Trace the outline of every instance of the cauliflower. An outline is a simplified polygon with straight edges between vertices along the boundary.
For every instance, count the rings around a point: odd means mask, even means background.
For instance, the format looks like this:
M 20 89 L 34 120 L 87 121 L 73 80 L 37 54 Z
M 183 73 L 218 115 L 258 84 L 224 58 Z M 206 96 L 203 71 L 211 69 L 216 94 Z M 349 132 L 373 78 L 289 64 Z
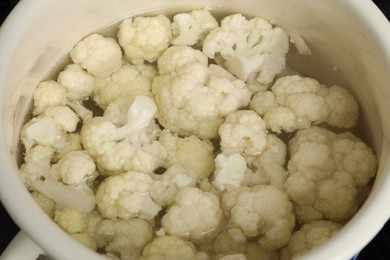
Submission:
M 148 220 L 153 219 L 162 208 L 151 199 L 150 192 L 153 184 L 153 180 L 148 174 L 130 171 L 120 175 L 112 176 L 107 178 L 101 183 L 96 192 L 96 202 L 99 211 L 104 217 L 114 219 L 119 218 L 125 220 L 136 217 Z
M 229 154 L 234 153 L 239 153 L 250 156 L 262 154 L 266 147 L 266 135 L 267 133 L 265 123 L 259 115 L 253 111 L 249 110 L 242 110 L 229 114 L 226 118 L 225 122 L 219 127 L 219 135 L 221 139 L 221 150 L 225 153 Z
M 130 18 L 123 20 L 119 26 L 118 37 L 119 44 L 124 50 L 125 57 L 133 64 L 142 63 L 146 61 L 151 63 L 157 61 L 163 51 L 168 48 L 172 37 L 170 20 L 165 15 L 158 15 L 153 17 L 142 17 Z
M 175 73 L 185 66 L 192 63 L 199 63 L 205 66 L 209 65 L 208 64 L 208 59 L 203 52 L 195 49 L 188 46 L 172 46 L 165 50 L 162 54 L 158 60 L 158 71 L 160 75 L 163 75 Z
M 326 123 L 332 127 L 345 128 L 350 128 L 356 125 L 359 113 L 358 105 L 354 97 L 346 90 L 336 85 L 329 88 L 321 84 L 316 80 L 311 78 L 296 75 L 292 76 L 288 76 L 278 79 L 272 87 L 272 91 L 258 92 L 252 99 L 250 103 L 250 108 L 263 116 L 268 128 L 275 132 L 280 133 L 281 131 L 288 132 L 292 132 L 298 129 L 303 129 L 308 128 L 312 124 Z
M 266 138 L 267 138 L 267 144 L 266 148 L 262 154 L 253 158 L 252 159 L 252 167 L 254 170 L 250 175 L 248 179 L 248 186 L 254 186 L 260 184 L 270 184 L 278 187 L 282 189 L 284 188 L 284 183 L 287 177 L 287 172 L 285 168 L 286 158 L 286 146 L 284 142 L 275 135 L 269 133 Z
M 177 14 L 173 17 L 172 30 L 173 37 L 172 44 L 175 45 L 185 45 L 190 46 L 198 43 L 203 41 L 207 34 L 214 28 L 218 27 L 218 23 L 209 11 L 205 10 L 194 10 L 188 13 L 181 13 Z
M 66 132 L 70 133 L 76 131 L 77 126 L 80 120 L 79 119 L 78 115 L 71 109 L 67 106 L 52 106 L 50 107 L 49 107 L 44 111 L 42 115 L 51 117 L 54 121 L 54 123 L 62 127 Z
M 181 165 L 189 170 L 194 171 L 198 179 L 206 178 L 213 172 L 214 168 L 214 147 L 210 141 L 206 140 L 202 140 L 193 135 L 186 137 L 182 138 L 166 129 L 162 131 L 159 139 L 162 145 L 167 149 L 168 153 L 167 159 L 164 163 L 164 167 L 168 168 L 173 165 L 177 164 Z
M 84 100 L 88 99 L 92 92 L 95 86 L 95 78 L 91 74 L 84 70 L 77 64 L 68 64 L 64 70 L 60 72 L 57 78 L 58 83 L 66 88 L 66 95 L 69 100 Z
M 78 209 L 85 212 L 91 212 L 95 206 L 95 197 L 93 192 L 87 185 L 83 178 L 83 182 L 77 183 L 73 185 L 67 185 L 61 182 L 58 179 L 55 165 L 51 166 L 51 160 L 54 153 L 54 149 L 48 146 L 36 145 L 28 151 L 25 157 L 25 162 L 20 169 L 21 176 L 26 185 L 31 189 L 38 191 L 55 202 L 57 207 L 69 207 Z M 74 165 L 70 165 L 71 169 L 67 170 L 77 172 L 80 168 L 75 168 Z
M 298 220 L 304 223 L 308 223 L 315 220 L 326 219 L 334 221 L 342 221 L 346 220 L 356 212 L 358 204 L 358 188 L 369 184 L 370 179 L 375 175 L 377 162 L 376 157 L 368 146 L 362 141 L 349 132 L 345 133 L 336 134 L 324 128 L 313 126 L 310 128 L 298 131 L 296 135 L 290 141 L 290 155 L 291 159 L 288 163 L 288 168 L 289 176 L 285 183 L 286 190 L 289 194 L 294 204 L 295 212 Z
M 35 201 L 46 214 L 51 218 L 53 218 L 54 215 L 55 203 L 54 201 L 43 194 L 37 191 L 32 191 L 31 194 Z
M 238 153 L 234 153 L 230 155 L 220 154 L 216 156 L 215 163 L 215 170 L 213 174 L 214 179 L 212 183 L 217 189 L 222 190 L 228 189 L 227 190 L 239 188 L 243 184 L 250 174 L 251 170 L 247 166 L 246 159 Z
M 93 93 L 93 99 L 101 108 L 106 109 L 108 105 L 119 97 L 134 97 L 138 95 L 151 95 L 151 86 L 153 78 L 157 75 L 156 69 L 151 65 L 140 64 L 134 65 L 128 64 L 124 64 L 115 72 L 108 77 L 97 79 L 96 84 L 97 85 Z
M 70 57 L 74 63 L 79 65 L 81 68 L 85 69 L 95 77 L 106 77 L 108 76 L 120 68 L 122 64 L 122 52 L 120 47 L 115 39 L 109 37 L 105 37 L 99 34 L 93 33 L 77 43 L 73 48 L 70 53 Z
M 33 94 L 33 114 L 37 115 L 42 113 L 47 108 L 51 106 L 62 106 L 66 105 L 67 101 L 66 94 L 67 91 L 65 87 L 61 85 L 57 82 L 53 80 L 49 80 L 47 81 L 43 81 L 39 83 Z
M 340 230 L 341 226 L 340 224 L 329 221 L 321 220 L 317 220 L 319 221 L 314 221 L 308 224 L 303 225 L 299 230 L 293 233 L 287 246 L 282 249 L 281 256 L 281 260 L 287 260 L 295 258 L 319 246 L 328 240 Z
M 142 253 L 141 260 L 198 260 L 197 255 L 197 251 L 195 245 L 189 241 L 184 240 L 178 237 L 172 236 L 164 236 L 160 237 L 156 237 L 153 241 L 146 245 Z
M 289 38 L 285 31 L 279 27 L 274 27 L 269 22 L 262 18 L 258 17 L 248 20 L 240 14 L 233 14 L 222 19 L 221 26 L 214 29 L 210 32 L 204 41 L 203 46 L 203 51 L 209 58 L 219 60 L 221 65 L 241 80 L 246 81 L 251 77 L 255 76 L 258 83 L 267 84 L 271 82 L 276 74 L 280 73 L 285 67 L 285 56 L 289 48 Z
M 257 237 L 259 244 L 265 249 L 277 249 L 282 247 L 287 244 L 295 224 L 295 218 L 293 212 L 293 206 L 285 192 L 274 186 L 270 185 L 258 185 L 250 188 L 245 187 L 240 188 L 230 194 L 224 195 L 230 197 L 223 200 L 224 207 L 230 217 L 230 221 L 233 227 L 241 229 L 244 235 L 250 238 Z
M 137 218 L 133 218 L 128 220 L 114 220 L 106 219 L 96 224 L 93 234 L 95 238 L 98 249 L 103 250 L 108 253 L 112 254 L 123 260 L 134 260 L 139 259 L 143 248 L 148 242 L 152 240 L 153 235 L 152 228 L 148 222 L 142 219 Z
M 218 197 L 210 193 L 205 192 L 195 187 L 183 187 L 178 193 L 175 198 L 175 203 L 171 206 L 163 217 L 161 221 L 162 226 L 169 235 L 177 236 L 185 239 L 189 239 L 195 242 L 205 242 L 213 238 L 218 234 L 223 216 L 223 214 Z
M 212 248 L 214 253 L 218 255 L 222 255 L 238 253 L 245 253 L 247 244 L 247 239 L 242 233 L 240 230 L 231 227 L 227 228 L 224 228 L 216 237 L 212 243 Z
M 154 129 L 150 134 L 150 124 L 155 124 L 154 117 L 157 111 L 156 105 L 150 97 L 146 96 L 137 96 L 132 103 L 127 112 L 127 123 L 119 128 L 106 118 L 102 117 L 95 117 L 84 124 L 80 132 L 82 145 L 94 159 L 102 173 L 100 174 L 109 175 L 131 170 L 146 172 L 151 173 L 160 166 L 166 157 L 166 153 L 165 149 L 160 142 L 155 140 L 156 137 Z M 131 141 L 139 139 L 140 136 L 144 136 L 142 143 Z
M 251 93 L 243 81 L 239 80 L 219 66 L 212 64 L 208 67 L 200 63 L 190 63 L 177 70 L 176 75 L 164 75 L 156 77 L 153 82 L 152 91 L 159 108 L 159 115 L 158 120 L 163 126 L 172 131 L 184 136 L 195 135 L 201 138 L 213 138 L 217 136 L 219 127 L 223 121 L 223 117 L 235 111 L 241 107 L 248 105 Z
M 173 165 L 166 170 L 162 175 L 155 175 L 150 194 L 152 199 L 158 204 L 162 207 L 166 207 L 172 205 L 174 201 L 176 195 L 179 190 L 184 187 L 194 187 L 197 182 L 197 178 L 196 173 L 185 168 L 179 165 Z
M 85 230 L 87 218 L 87 213 L 76 209 L 74 208 L 62 208 L 64 209 L 56 210 L 54 214 L 54 218 L 53 218 L 56 223 L 69 234 L 80 233 Z

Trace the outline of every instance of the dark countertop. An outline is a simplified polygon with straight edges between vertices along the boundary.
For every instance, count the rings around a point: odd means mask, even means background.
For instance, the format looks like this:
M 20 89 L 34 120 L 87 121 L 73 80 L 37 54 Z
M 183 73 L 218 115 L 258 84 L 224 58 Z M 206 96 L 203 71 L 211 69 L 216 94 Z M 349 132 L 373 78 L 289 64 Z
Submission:
M 355 259 L 360 260 L 370 259 L 381 260 L 390 259 L 390 220 L 378 235 L 365 247 Z M 4 208 L 0 202 L 0 255 L 6 247 L 19 230 L 19 229 L 9 216 Z M 0 24 L 2 23 L 8 14 L 19 0 L 0 0 Z M 390 19 L 390 0 L 374 0 L 374 1 L 386 16 Z

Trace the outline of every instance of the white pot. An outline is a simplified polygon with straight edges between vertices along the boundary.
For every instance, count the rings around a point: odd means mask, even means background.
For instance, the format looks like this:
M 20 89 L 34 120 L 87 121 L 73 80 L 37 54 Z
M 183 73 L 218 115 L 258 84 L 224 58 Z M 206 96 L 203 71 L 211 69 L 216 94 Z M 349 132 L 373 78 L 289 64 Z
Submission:
M 331 240 L 303 257 L 307 259 L 349 259 L 366 245 L 380 230 L 390 215 L 390 207 L 388 203 L 390 196 L 390 122 L 388 114 L 390 110 L 390 25 L 383 15 L 370 0 L 189 0 L 174 1 L 170 0 L 22 0 L 0 29 L 0 126 L 0 193 L 2 202 L 22 231 L 3 255 L 4 259 L 29 259 L 35 259 L 41 248 L 47 255 L 57 259 L 98 259 L 102 257 L 78 244 L 53 223 L 34 202 L 18 176 L 15 157 L 19 130 L 24 116 L 29 106 L 33 89 L 42 78 L 48 75 L 57 61 L 64 57 L 78 40 L 90 33 L 113 24 L 126 17 L 147 12 L 154 14 L 161 11 L 170 13 L 204 7 L 225 12 L 239 12 L 249 16 L 262 16 L 283 27 L 292 35 L 297 34 L 302 36 L 311 48 L 315 61 L 308 58 L 292 62 L 295 67 L 327 84 L 340 81 L 354 93 L 359 101 L 364 123 L 363 130 L 369 133 L 371 138 L 367 139 L 379 158 L 378 174 L 372 192 L 364 205 L 348 224 Z M 34 243 L 27 239 L 26 234 Z

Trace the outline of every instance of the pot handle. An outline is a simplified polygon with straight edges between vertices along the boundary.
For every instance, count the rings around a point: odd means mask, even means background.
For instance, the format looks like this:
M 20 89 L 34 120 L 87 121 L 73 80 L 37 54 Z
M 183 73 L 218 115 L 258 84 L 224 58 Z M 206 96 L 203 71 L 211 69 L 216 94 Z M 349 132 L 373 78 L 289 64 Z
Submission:
M 43 250 L 34 243 L 24 232 L 20 231 L 18 233 L 13 239 L 2 254 L 1 253 L 0 260 L 21 260 L 19 259 L 28 260 L 35 260 L 39 258 L 41 254 L 44 254 Z

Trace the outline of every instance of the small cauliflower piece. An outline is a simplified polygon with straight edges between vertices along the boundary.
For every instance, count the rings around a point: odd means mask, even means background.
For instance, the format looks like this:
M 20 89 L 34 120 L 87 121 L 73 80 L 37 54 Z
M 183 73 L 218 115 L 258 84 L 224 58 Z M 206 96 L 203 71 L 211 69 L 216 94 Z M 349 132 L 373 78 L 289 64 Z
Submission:
M 335 221 L 344 221 L 348 219 L 356 212 L 358 205 L 358 190 L 362 187 L 366 186 L 375 174 L 376 170 L 377 161 L 375 156 L 369 147 L 362 141 L 350 133 L 344 133 L 336 134 L 324 128 L 313 126 L 310 128 L 298 131 L 294 137 L 289 141 L 291 159 L 288 163 L 288 168 L 289 176 L 285 183 L 285 187 L 291 198 L 294 204 L 297 219 L 303 223 L 308 223 L 312 221 L 323 219 Z
M 133 64 L 142 63 L 146 61 L 151 63 L 157 61 L 163 51 L 168 48 L 172 37 L 170 20 L 165 15 L 158 15 L 153 17 L 142 17 L 130 18 L 123 20 L 119 26 L 118 37 L 118 41 L 124 50 L 125 57 Z
M 80 133 L 83 146 L 94 159 L 102 175 L 111 175 L 130 170 L 140 171 L 150 173 L 161 166 L 167 155 L 164 147 L 159 141 L 155 140 L 159 131 L 156 125 L 150 127 L 150 124 L 155 124 L 154 117 L 157 111 L 157 107 L 153 100 L 147 96 L 137 96 L 131 104 L 127 112 L 127 117 L 126 124 L 118 127 L 105 117 L 96 117 L 86 122 L 83 126 Z
M 52 118 L 56 124 L 62 126 L 62 128 L 66 131 L 70 133 L 75 131 L 80 120 L 77 114 L 71 109 L 67 106 L 52 106 L 48 108 L 43 112 L 43 116 L 48 116 Z
M 177 192 L 182 188 L 187 187 L 194 187 L 197 183 L 197 177 L 196 173 L 183 167 L 177 164 L 170 167 L 161 175 L 155 175 L 150 194 L 152 199 L 158 204 L 162 207 L 166 207 L 172 205 L 176 196 Z
M 98 250 L 97 249 L 96 243 L 93 237 L 92 238 L 89 234 L 85 233 L 81 232 L 83 233 L 77 233 L 71 234 L 69 235 L 83 245 L 90 249 L 94 251 Z
M 258 17 L 248 20 L 242 14 L 233 14 L 222 19 L 221 26 L 214 29 L 208 34 L 203 44 L 203 51 L 209 58 L 217 60 L 225 68 L 240 79 L 246 81 L 255 75 L 256 81 L 262 84 L 267 84 L 271 82 L 277 74 L 281 72 L 285 67 L 285 56 L 289 48 L 289 38 L 285 31 L 279 27 L 274 27 L 269 22 L 262 18 Z
M 184 167 L 190 170 L 195 172 L 198 179 L 206 178 L 213 172 L 214 168 L 214 148 L 212 143 L 208 140 L 203 140 L 193 135 L 187 137 L 181 138 L 176 134 L 172 133 L 168 130 L 165 129 L 161 132 L 159 140 L 163 146 L 167 149 L 168 153 L 167 159 L 164 163 L 164 167 L 168 168 L 176 164 L 182 165 Z
M 251 170 L 247 166 L 245 158 L 238 153 L 234 153 L 230 155 L 220 154 L 215 158 L 215 169 L 213 175 L 214 179 L 213 179 L 212 183 L 217 189 L 222 190 L 227 190 L 239 188 L 244 182 L 250 174 Z
M 62 209 L 58 209 L 55 211 L 53 220 L 63 229 L 68 233 L 71 234 L 80 233 L 85 230 L 87 218 L 87 213 L 81 211 L 74 208 L 64 208 Z
M 95 86 L 95 78 L 91 74 L 84 70 L 77 64 L 68 64 L 64 70 L 60 72 L 57 78 L 57 82 L 66 88 L 66 95 L 69 100 L 76 100 L 80 101 L 88 99 L 92 92 Z
M 175 73 L 181 69 L 184 66 L 191 63 L 199 63 L 205 66 L 209 65 L 208 64 L 208 59 L 203 52 L 195 49 L 188 46 L 172 46 L 165 50 L 159 58 L 158 61 L 158 70 L 160 75 Z
M 181 13 L 177 14 L 173 17 L 173 21 L 171 26 L 173 36 L 172 45 L 185 45 L 190 46 L 202 42 L 208 33 L 214 28 L 218 27 L 218 23 L 209 11 L 205 10 L 192 10 L 191 12 L 185 13 Z
M 95 197 L 93 191 L 87 186 L 85 182 L 79 183 L 75 185 L 66 185 L 58 180 L 57 174 L 54 166 L 51 166 L 51 161 L 55 151 L 52 147 L 41 145 L 36 145 L 28 151 L 25 157 L 25 163 L 20 168 L 20 172 L 22 179 L 27 187 L 30 189 L 38 191 L 49 198 L 56 202 L 56 206 L 61 207 L 69 207 L 78 209 L 85 212 L 91 212 L 95 206 Z
M 292 203 L 289 200 L 288 196 L 285 192 L 274 186 L 270 185 L 258 185 L 250 188 L 245 187 L 239 188 L 237 192 L 233 192 L 229 199 L 225 198 L 224 207 L 229 213 L 232 226 L 241 229 L 244 235 L 251 238 L 256 236 L 260 245 L 266 249 L 277 249 L 282 247 L 287 244 L 295 224 L 295 220 Z
M 184 240 L 178 237 L 172 236 L 163 236 L 156 238 L 151 242 L 145 246 L 142 253 L 141 260 L 198 260 L 197 255 L 197 251 L 195 246 L 192 242 Z
M 122 64 L 122 52 L 120 47 L 116 41 L 112 38 L 93 33 L 94 34 L 89 35 L 80 41 L 74 46 L 70 52 L 70 57 L 74 63 L 85 69 L 90 73 L 96 77 L 106 77 L 114 72 L 119 69 Z
M 309 127 L 313 124 L 326 123 L 332 127 L 345 128 L 350 128 L 356 125 L 359 113 L 358 104 L 354 97 L 346 90 L 338 86 L 333 86 L 328 88 L 314 79 L 297 75 L 287 76 L 278 79 L 271 88 L 272 91 L 258 92 L 252 99 L 250 103 L 251 109 L 263 116 L 268 128 L 277 133 L 284 132 L 290 133 L 298 129 L 304 129 Z
M 219 133 L 221 140 L 221 150 L 225 153 L 229 154 L 234 153 L 239 153 L 250 156 L 262 154 L 266 147 L 266 138 L 267 132 L 265 123 L 259 115 L 253 111 L 249 110 L 242 110 L 229 114 L 226 118 L 225 122 L 219 127 Z
M 51 218 L 53 218 L 54 215 L 55 203 L 54 201 L 43 194 L 37 191 L 32 191 L 31 194 L 34 199 L 36 202 L 45 213 Z
M 67 104 L 66 88 L 53 80 L 47 80 L 49 81 L 44 81 L 38 84 L 37 88 L 34 90 L 33 97 L 33 114 L 38 115 L 45 111 L 47 107 L 54 106 L 63 106 Z
M 236 229 L 229 227 L 225 227 L 216 237 L 213 241 L 212 244 L 212 251 L 218 255 L 222 255 L 238 253 L 243 253 L 246 251 L 247 241 L 248 243 L 247 238 L 243 235 L 241 230 Z
M 152 200 L 150 196 L 153 180 L 148 174 L 130 171 L 120 175 L 112 176 L 107 178 L 101 183 L 96 192 L 96 201 L 99 212 L 106 218 L 114 219 L 119 218 L 125 220 L 136 217 L 148 220 L 152 220 L 162 208 Z
M 108 77 L 102 78 L 96 80 L 96 87 L 93 92 L 93 99 L 101 108 L 106 109 L 108 105 L 119 97 L 134 97 L 138 95 L 151 95 L 151 86 L 153 78 L 157 75 L 157 71 L 152 65 L 140 64 L 135 65 L 125 64 Z
M 115 220 L 105 219 L 98 223 L 93 233 L 98 249 L 118 257 L 118 259 L 139 259 L 143 248 L 148 242 L 152 240 L 153 234 L 152 228 L 148 222 L 142 219 L 137 218 L 133 218 L 128 220 Z
M 303 225 L 299 230 L 294 232 L 290 239 L 289 243 L 282 249 L 281 254 L 281 259 L 284 260 L 294 259 L 304 254 L 326 242 L 328 240 L 338 232 L 342 226 L 340 224 L 329 221 L 321 220 L 317 221 L 314 221 L 308 224 Z
M 179 191 L 175 198 L 175 202 L 168 210 L 161 220 L 162 226 L 169 235 L 177 236 L 184 239 L 188 239 L 197 242 L 205 242 L 212 239 L 218 234 L 223 216 L 223 214 L 218 197 L 210 193 L 205 192 L 195 187 L 185 187 Z
M 63 157 L 53 166 L 56 171 L 58 178 L 62 183 L 70 185 L 74 185 L 85 182 L 88 180 L 96 178 L 97 174 L 95 164 L 91 157 L 84 151 L 71 151 Z
M 164 75 L 156 77 L 153 82 L 152 91 L 159 108 L 159 115 L 158 120 L 164 127 L 183 136 L 195 135 L 201 138 L 210 139 L 217 136 L 219 127 L 223 121 L 223 117 L 231 113 L 244 106 L 248 105 L 251 94 L 250 90 L 246 86 L 244 82 L 236 78 L 221 67 L 212 64 L 208 67 L 200 63 L 196 62 L 185 65 L 179 69 L 175 75 Z

